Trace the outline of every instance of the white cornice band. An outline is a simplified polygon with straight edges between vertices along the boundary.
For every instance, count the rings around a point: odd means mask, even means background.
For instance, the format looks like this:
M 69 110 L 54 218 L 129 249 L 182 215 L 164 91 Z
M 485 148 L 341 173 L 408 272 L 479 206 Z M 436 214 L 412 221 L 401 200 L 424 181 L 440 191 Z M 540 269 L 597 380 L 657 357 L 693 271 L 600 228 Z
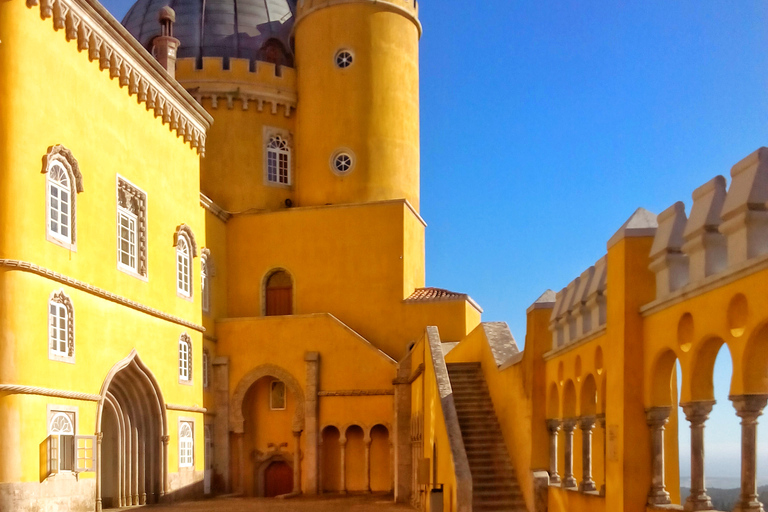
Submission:
M 128 299 L 81 281 L 40 266 L 33 263 L 19 260 L 0 259 L 0 267 L 5 267 L 14 270 L 19 270 L 33 273 L 105 299 L 167 321 L 181 325 L 200 332 L 204 332 L 205 328 L 201 326 L 172 315 L 167 314 L 161 311 Z
M 78 392 L 52 389 L 39 387 L 7 384 L 0 384 L 0 394 L 6 395 L 13 394 L 26 394 L 46 396 L 67 399 L 89 401 L 97 401 L 101 400 L 101 395 Z
M 163 123 L 168 125 L 200 154 L 204 156 L 206 135 L 213 119 L 163 68 L 97 0 L 25 0 L 28 8 L 40 5 L 40 14 L 43 19 L 52 17 L 55 31 L 63 29 L 67 41 L 77 41 L 79 51 L 87 50 L 88 60 L 99 60 L 100 70 L 109 69 L 111 78 L 118 78 L 120 87 L 127 87 L 128 95 L 136 95 L 139 103 L 145 103 L 147 110 L 153 109 L 156 117 L 161 117 Z
M 208 412 L 207 408 L 194 406 L 189 406 L 174 404 L 165 404 L 166 410 L 171 410 L 184 412 L 201 413 L 206 413 Z

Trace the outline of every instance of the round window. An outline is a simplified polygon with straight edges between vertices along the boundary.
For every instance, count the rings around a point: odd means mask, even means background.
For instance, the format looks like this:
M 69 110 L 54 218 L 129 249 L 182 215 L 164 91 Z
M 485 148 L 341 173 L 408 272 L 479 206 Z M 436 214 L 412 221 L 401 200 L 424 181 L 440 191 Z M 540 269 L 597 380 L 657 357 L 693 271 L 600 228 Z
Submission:
M 337 67 L 342 69 L 347 68 L 352 65 L 354 59 L 352 53 L 347 50 L 340 50 L 335 57 L 335 62 Z
M 333 166 L 335 171 L 342 174 L 346 173 L 350 171 L 353 165 L 353 160 L 350 154 L 344 152 L 340 152 L 334 156 L 333 161 Z

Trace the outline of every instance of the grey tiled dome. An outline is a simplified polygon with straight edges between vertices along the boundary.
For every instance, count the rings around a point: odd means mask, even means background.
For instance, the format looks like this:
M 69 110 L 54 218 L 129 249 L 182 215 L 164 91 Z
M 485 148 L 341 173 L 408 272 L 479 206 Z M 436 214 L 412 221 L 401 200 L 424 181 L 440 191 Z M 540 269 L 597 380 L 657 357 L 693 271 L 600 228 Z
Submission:
M 176 11 L 176 21 L 172 34 L 182 42 L 177 57 L 233 57 L 272 61 L 282 64 L 292 65 L 290 45 L 290 35 L 293 24 L 296 0 L 138 0 L 131 8 L 122 21 L 127 30 L 144 46 L 151 51 L 151 40 L 160 34 L 160 25 L 158 21 L 158 11 L 167 4 Z

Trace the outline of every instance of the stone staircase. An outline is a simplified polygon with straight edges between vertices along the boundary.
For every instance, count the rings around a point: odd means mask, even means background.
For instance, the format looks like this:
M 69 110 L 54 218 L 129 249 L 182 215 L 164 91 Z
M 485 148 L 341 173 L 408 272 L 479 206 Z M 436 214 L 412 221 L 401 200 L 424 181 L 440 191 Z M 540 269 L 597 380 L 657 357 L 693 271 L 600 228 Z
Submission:
M 508 454 L 505 443 L 479 363 L 448 363 L 447 367 L 453 391 L 454 401 L 473 480 L 473 511 L 482 512 L 500 511 L 511 512 L 526 512 L 524 500 L 518 484 L 515 471 Z

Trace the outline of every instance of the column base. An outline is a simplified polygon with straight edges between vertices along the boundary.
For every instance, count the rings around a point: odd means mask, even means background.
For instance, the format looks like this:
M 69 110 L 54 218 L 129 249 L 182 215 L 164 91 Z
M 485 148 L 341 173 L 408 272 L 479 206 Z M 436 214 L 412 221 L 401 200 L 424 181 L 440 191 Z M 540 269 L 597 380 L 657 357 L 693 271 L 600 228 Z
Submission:
M 671 504 L 670 494 L 664 490 L 653 490 L 648 496 L 648 505 L 666 505 Z
M 602 485 L 600 488 L 599 493 L 600 496 L 606 496 L 606 485 Z
M 756 499 L 745 502 L 739 502 L 733 507 L 733 512 L 764 512 L 764 509 L 761 503 Z
M 586 480 L 588 481 L 582 481 L 579 487 L 580 492 L 587 493 L 592 492 L 596 492 L 597 488 L 595 482 L 591 480 Z
M 559 474 L 555 473 L 550 475 L 549 485 L 559 485 L 561 484 L 561 480 Z
M 562 482 L 562 487 L 568 489 L 578 489 L 578 484 L 575 478 L 573 477 L 566 477 Z
M 705 492 L 701 492 L 698 496 L 694 497 L 693 495 L 689 496 L 684 505 L 684 510 L 688 511 L 692 511 L 713 510 L 713 506 L 710 498 Z

